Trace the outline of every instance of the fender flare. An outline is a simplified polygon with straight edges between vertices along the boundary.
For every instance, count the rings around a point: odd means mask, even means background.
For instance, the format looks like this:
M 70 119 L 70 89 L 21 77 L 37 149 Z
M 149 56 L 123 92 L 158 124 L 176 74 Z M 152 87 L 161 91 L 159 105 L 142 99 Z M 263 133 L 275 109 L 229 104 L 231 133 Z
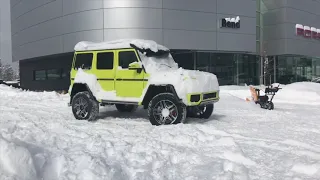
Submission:
M 80 92 L 87 91 L 89 92 L 90 96 L 96 100 L 96 99 L 88 85 L 85 83 L 75 83 L 72 85 L 72 89 L 70 95 L 70 104 L 72 104 L 72 100 L 75 95 Z

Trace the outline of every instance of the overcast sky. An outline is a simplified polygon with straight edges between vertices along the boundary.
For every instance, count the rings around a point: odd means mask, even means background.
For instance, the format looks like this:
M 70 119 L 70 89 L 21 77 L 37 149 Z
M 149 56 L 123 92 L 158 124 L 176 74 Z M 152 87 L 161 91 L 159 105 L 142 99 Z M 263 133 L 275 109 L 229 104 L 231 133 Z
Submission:
M 0 56 L 2 60 L 2 63 L 12 64 L 11 41 L 11 29 L 10 10 L 10 0 L 0 0 L 0 46 Z

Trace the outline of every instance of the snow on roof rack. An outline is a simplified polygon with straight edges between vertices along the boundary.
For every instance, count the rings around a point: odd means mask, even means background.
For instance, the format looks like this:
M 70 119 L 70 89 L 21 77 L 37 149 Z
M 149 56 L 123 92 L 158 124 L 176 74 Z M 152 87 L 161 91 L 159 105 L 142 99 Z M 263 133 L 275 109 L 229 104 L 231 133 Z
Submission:
M 162 45 L 158 44 L 154 41 L 150 40 L 138 39 L 119 39 L 119 40 L 100 42 L 80 41 L 75 45 L 74 50 L 77 51 L 82 51 L 99 50 L 114 49 L 131 48 L 135 47 L 142 50 L 150 50 L 153 52 L 164 51 L 168 51 L 170 50 L 166 47 Z

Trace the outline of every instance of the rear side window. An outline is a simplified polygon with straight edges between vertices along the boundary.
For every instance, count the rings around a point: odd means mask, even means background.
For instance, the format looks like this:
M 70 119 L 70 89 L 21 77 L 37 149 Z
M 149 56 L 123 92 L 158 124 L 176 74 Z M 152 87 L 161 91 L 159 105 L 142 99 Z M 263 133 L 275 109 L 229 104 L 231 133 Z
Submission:
M 46 80 L 47 75 L 46 77 L 46 71 L 44 70 L 37 70 L 35 71 L 34 72 L 34 80 L 38 80 L 36 81 L 42 80 Z
M 74 68 L 76 69 L 80 68 L 83 69 L 91 69 L 92 65 L 93 54 L 91 53 L 86 53 L 82 54 L 78 54 L 76 55 L 76 59 L 74 60 L 76 60 Z
M 114 53 L 112 52 L 105 52 L 101 53 L 98 53 L 97 56 L 97 69 L 113 69 L 114 55 Z
M 137 56 L 136 55 L 134 51 L 122 51 L 124 52 L 119 52 L 119 66 L 121 66 L 123 68 L 127 68 L 130 66 L 128 65 L 134 62 L 138 62 Z

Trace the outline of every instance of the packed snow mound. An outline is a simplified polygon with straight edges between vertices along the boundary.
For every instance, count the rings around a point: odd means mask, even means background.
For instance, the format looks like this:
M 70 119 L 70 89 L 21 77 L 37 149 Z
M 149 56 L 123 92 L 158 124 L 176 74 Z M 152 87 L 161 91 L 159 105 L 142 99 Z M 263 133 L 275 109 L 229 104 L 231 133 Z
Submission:
M 98 122 L 78 121 L 73 117 L 71 107 L 66 106 L 70 98 L 64 99 L 62 95 L 46 92 L 31 92 L 0 86 L 0 180 L 76 180 L 107 180 L 129 180 L 144 179 L 160 180 L 164 179 L 171 180 L 190 179 L 194 180 L 211 179 L 223 179 L 227 180 L 236 179 L 320 179 L 320 141 L 319 106 L 299 105 L 292 103 L 282 103 L 276 111 L 267 111 L 233 96 L 228 93 L 237 91 L 237 86 L 227 87 L 221 87 L 221 101 L 215 105 L 214 113 L 209 120 L 190 119 L 184 124 L 165 126 L 152 126 L 149 122 L 146 110 L 140 109 L 133 113 L 119 113 L 114 106 L 101 107 Z M 238 87 L 240 91 L 247 87 Z
M 295 83 L 294 83 L 286 85 L 280 85 L 281 87 L 285 87 L 286 90 L 293 90 L 302 91 L 315 92 L 320 93 L 320 83 L 306 82 L 297 82 Z
M 48 99 L 50 100 L 51 99 L 64 98 L 68 95 L 61 95 L 57 93 L 52 91 L 48 92 L 47 91 L 39 92 L 29 91 L 11 87 L 10 86 L 2 85 L 0 83 L 0 97 L 4 96 L 9 97 L 13 100 L 12 101 L 18 100 L 19 101 L 23 101 L 23 99 L 31 97 L 36 101 L 40 101 Z
M 299 104 L 320 105 L 320 85 L 319 83 L 305 82 L 296 82 L 298 83 L 294 83 L 286 85 L 279 85 L 284 89 L 279 90 L 274 100 L 276 102 L 293 102 L 297 104 Z
M 280 84 L 279 88 L 282 88 L 276 94 L 273 100 L 273 102 L 297 104 L 319 105 L 320 105 L 320 85 L 319 83 L 307 82 L 297 82 L 292 84 L 284 85 Z M 251 97 L 250 89 L 250 86 L 224 86 L 220 87 L 222 92 L 223 91 L 229 93 L 229 94 L 242 99 L 247 99 L 245 98 Z M 258 88 L 262 90 L 261 92 L 260 90 L 261 95 L 264 95 L 264 91 L 266 87 L 267 86 L 260 85 L 262 86 L 253 86 L 254 88 Z M 278 86 L 278 84 L 273 84 L 273 86 Z
M 2 170 L 5 174 L 9 176 L 17 177 L 18 179 L 25 180 L 32 180 L 37 179 L 36 176 L 36 171 L 31 154 L 30 153 L 26 148 L 17 145 L 4 139 L 0 133 L 0 175 Z
M 75 51 L 80 51 L 97 50 L 112 49 L 127 48 L 131 48 L 133 47 L 129 44 L 132 44 L 141 49 L 149 49 L 154 52 L 158 52 L 158 50 L 168 51 L 169 49 L 166 47 L 162 45 L 158 44 L 154 41 L 150 40 L 138 39 L 120 39 L 118 40 L 102 42 L 95 42 L 85 41 L 81 41 L 76 44 L 74 48 Z

